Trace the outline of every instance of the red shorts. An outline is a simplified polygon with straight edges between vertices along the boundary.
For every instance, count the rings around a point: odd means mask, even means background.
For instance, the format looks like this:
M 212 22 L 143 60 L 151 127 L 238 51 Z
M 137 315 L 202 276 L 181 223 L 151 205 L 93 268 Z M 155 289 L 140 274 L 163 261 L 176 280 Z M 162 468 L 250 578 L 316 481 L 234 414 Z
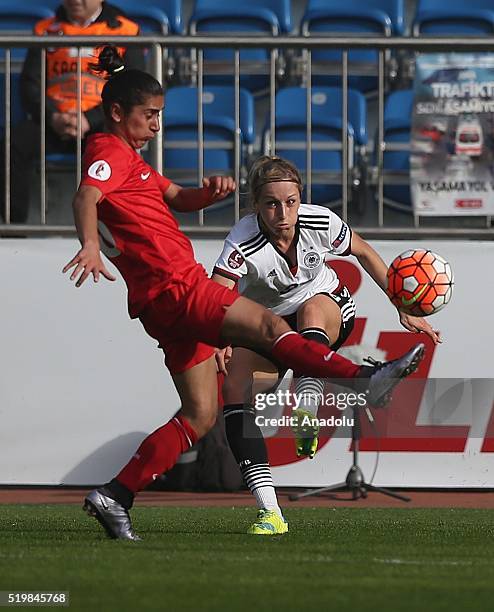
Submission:
M 206 275 L 198 278 L 192 288 L 186 284 L 167 289 L 152 301 L 140 314 L 139 318 L 147 333 L 158 341 L 165 354 L 165 363 L 172 374 L 181 373 L 206 360 L 214 354 L 214 347 L 225 346 L 220 337 L 221 329 L 226 310 L 239 296 L 236 290 L 231 290 L 211 280 Z

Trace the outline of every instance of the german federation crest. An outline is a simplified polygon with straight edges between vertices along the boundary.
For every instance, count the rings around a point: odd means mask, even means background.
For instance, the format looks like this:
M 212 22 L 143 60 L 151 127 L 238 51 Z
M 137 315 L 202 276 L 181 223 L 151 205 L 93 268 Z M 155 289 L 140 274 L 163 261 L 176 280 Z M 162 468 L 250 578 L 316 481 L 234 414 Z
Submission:
M 306 267 L 310 269 L 316 268 L 321 262 L 321 256 L 316 252 L 312 251 L 307 253 L 306 253 L 304 257 L 303 262 L 305 266 Z

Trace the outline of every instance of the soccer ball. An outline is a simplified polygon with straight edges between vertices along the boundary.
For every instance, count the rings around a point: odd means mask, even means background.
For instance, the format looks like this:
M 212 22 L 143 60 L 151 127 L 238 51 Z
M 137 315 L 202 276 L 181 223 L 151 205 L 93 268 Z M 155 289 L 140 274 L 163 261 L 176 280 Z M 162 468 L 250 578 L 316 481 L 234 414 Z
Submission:
M 391 301 L 400 311 L 417 316 L 428 316 L 439 311 L 450 301 L 454 282 L 450 264 L 441 257 L 429 250 L 418 249 L 405 251 L 394 259 L 387 271 L 387 287 L 386 292 Z

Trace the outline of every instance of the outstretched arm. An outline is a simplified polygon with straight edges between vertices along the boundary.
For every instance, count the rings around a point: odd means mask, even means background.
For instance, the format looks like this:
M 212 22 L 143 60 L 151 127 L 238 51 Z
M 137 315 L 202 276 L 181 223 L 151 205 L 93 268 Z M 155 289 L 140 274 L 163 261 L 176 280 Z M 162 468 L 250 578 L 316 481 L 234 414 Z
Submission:
M 377 252 L 364 240 L 356 233 L 356 232 L 352 232 L 352 237 L 351 250 L 352 254 L 356 256 L 360 264 L 382 290 L 385 291 L 387 286 L 387 266 Z M 423 332 L 427 334 L 435 344 L 442 343 L 439 331 L 433 329 L 429 323 L 422 317 L 417 317 L 398 311 L 401 324 L 408 330 L 412 332 Z
M 169 187 L 164 195 L 165 202 L 173 209 L 179 212 L 191 212 L 200 210 L 226 197 L 235 190 L 235 183 L 232 177 L 213 176 L 209 178 L 203 178 L 203 188 L 183 188 L 173 183 Z
M 93 274 L 94 282 L 98 282 L 100 274 L 112 282 L 117 279 L 107 270 L 101 258 L 97 225 L 97 204 L 102 195 L 101 191 L 96 187 L 88 185 L 82 185 L 77 192 L 73 201 L 74 217 L 77 231 L 82 247 L 77 253 L 63 268 L 63 274 L 74 267 L 70 277 L 71 282 L 76 280 L 76 287 L 80 287 L 89 275 Z

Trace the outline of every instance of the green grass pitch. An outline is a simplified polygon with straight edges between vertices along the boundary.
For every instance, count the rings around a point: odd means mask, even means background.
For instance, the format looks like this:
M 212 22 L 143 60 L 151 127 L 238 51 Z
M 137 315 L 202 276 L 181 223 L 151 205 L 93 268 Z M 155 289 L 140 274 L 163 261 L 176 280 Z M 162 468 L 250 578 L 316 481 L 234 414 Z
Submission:
M 320 508 L 285 508 L 291 531 L 282 537 L 254 537 L 244 533 L 256 514 L 254 508 L 174 508 L 140 507 L 133 510 L 135 527 L 144 539 L 140 544 L 107 540 L 99 525 L 75 506 L 48 506 L 0 505 L 0 590 L 70 590 L 70 610 L 118 611 L 165 610 L 172 612 L 184 610 L 272 611 L 348 610 L 363 611 L 457 611 L 494 609 L 494 514 L 491 510 Z

